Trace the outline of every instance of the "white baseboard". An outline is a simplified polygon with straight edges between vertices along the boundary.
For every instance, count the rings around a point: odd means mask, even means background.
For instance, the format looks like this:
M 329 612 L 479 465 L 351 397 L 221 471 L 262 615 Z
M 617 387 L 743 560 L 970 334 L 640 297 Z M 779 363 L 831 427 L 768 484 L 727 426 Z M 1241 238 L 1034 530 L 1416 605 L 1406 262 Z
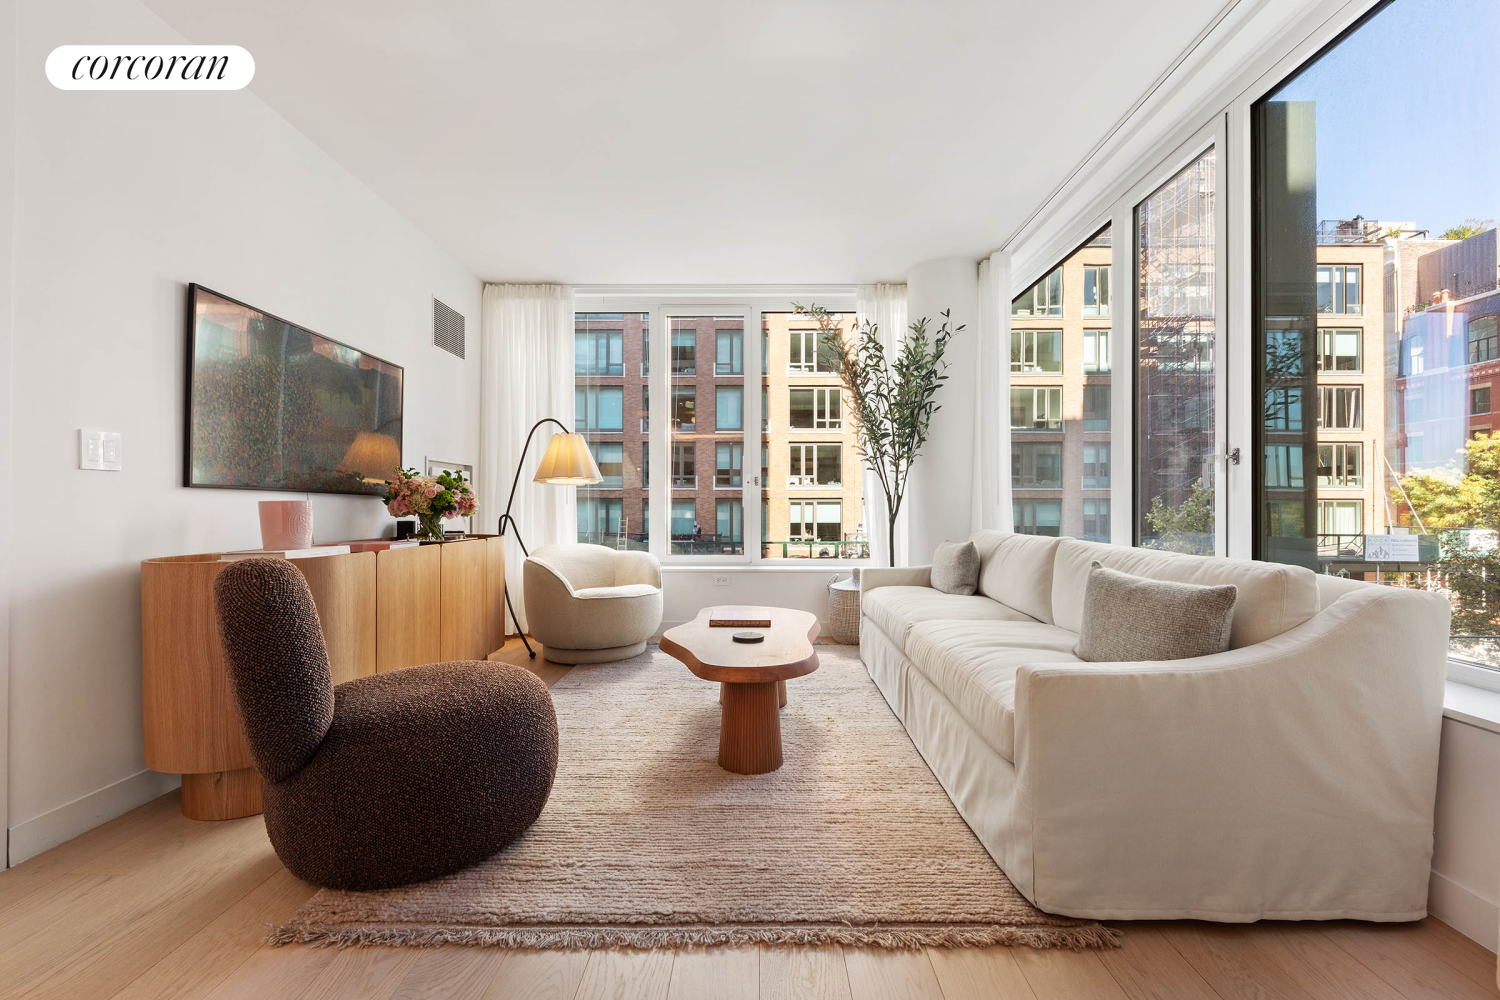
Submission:
M 10 828 L 8 865 L 14 866 L 52 847 L 71 839 L 167 792 L 180 785 L 180 776 L 143 770 L 137 773 Z
M 1492 952 L 1496 952 L 1500 942 L 1500 906 L 1441 874 L 1433 870 L 1430 880 L 1428 908 L 1430 914 L 1467 936 Z

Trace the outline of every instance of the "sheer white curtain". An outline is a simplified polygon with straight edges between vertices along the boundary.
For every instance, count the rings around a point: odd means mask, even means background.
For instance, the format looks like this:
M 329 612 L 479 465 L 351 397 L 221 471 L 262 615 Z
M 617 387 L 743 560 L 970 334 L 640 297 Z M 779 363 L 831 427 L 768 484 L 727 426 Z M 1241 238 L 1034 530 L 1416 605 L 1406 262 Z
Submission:
M 1010 486 L 1009 369 L 1010 310 L 1009 306 L 1010 260 L 1008 253 L 997 253 L 980 263 L 978 294 L 978 391 L 975 397 L 975 422 L 973 466 L 972 524 L 973 530 L 988 529 L 1008 531 L 1013 529 Z
M 574 420 L 573 305 L 571 288 L 549 284 L 487 284 L 484 289 L 482 322 L 481 455 L 477 475 L 480 500 L 479 525 L 492 532 L 505 509 L 528 430 L 539 420 L 550 416 L 571 429 Z M 524 556 L 514 534 L 518 531 L 529 549 L 576 539 L 575 488 L 532 483 L 531 479 L 556 425 L 539 428 L 527 454 L 511 511 L 518 527 L 507 532 L 506 583 L 518 621 L 506 627 L 526 630 L 522 568 Z
M 857 307 L 860 322 L 870 321 L 875 323 L 889 359 L 895 355 L 907 332 L 907 288 L 905 284 L 872 284 L 860 286 Z M 871 563 L 876 566 L 886 566 L 889 560 L 888 516 L 884 495 L 874 474 L 866 468 L 863 481 L 866 506 L 865 533 L 871 544 Z M 897 525 L 895 536 L 896 554 L 895 565 L 906 565 L 908 561 L 906 518 L 904 513 Z

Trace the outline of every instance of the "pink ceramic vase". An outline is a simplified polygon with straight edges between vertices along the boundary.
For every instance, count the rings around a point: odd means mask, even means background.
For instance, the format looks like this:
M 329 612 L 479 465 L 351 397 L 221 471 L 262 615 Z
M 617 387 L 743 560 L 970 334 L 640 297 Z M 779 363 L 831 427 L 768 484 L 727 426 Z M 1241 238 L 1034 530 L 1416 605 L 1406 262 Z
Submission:
M 312 546 L 313 534 L 313 503 L 309 500 L 288 501 L 259 501 L 259 514 L 263 548 L 269 550 L 280 550 L 306 548 Z

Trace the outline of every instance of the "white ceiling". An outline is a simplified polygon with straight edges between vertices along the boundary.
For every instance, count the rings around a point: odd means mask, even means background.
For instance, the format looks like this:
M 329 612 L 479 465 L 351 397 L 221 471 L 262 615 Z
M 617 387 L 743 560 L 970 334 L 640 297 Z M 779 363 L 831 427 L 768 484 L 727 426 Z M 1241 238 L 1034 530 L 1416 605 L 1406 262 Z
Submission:
M 476 0 L 143 0 L 190 42 L 244 45 L 258 62 L 252 90 L 351 172 L 484 279 L 616 283 L 822 283 L 901 279 L 911 264 L 947 255 L 983 256 L 1004 240 L 1185 48 L 1220 7 L 1205 0 L 945 0 L 925 3 L 858 0 L 585 0 L 521 3 Z

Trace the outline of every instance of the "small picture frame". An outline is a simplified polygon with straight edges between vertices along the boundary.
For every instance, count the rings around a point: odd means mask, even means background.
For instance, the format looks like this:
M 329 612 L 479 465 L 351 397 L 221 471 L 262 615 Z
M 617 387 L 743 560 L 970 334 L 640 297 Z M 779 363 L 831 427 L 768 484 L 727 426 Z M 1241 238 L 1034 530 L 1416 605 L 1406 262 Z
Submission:
M 428 457 L 426 460 L 425 475 L 434 476 L 444 472 L 457 472 L 462 474 L 465 480 L 472 484 L 473 478 L 473 464 L 450 462 Z M 461 526 L 463 531 L 468 534 L 473 534 L 474 517 L 465 518 L 445 519 L 445 525 Z

